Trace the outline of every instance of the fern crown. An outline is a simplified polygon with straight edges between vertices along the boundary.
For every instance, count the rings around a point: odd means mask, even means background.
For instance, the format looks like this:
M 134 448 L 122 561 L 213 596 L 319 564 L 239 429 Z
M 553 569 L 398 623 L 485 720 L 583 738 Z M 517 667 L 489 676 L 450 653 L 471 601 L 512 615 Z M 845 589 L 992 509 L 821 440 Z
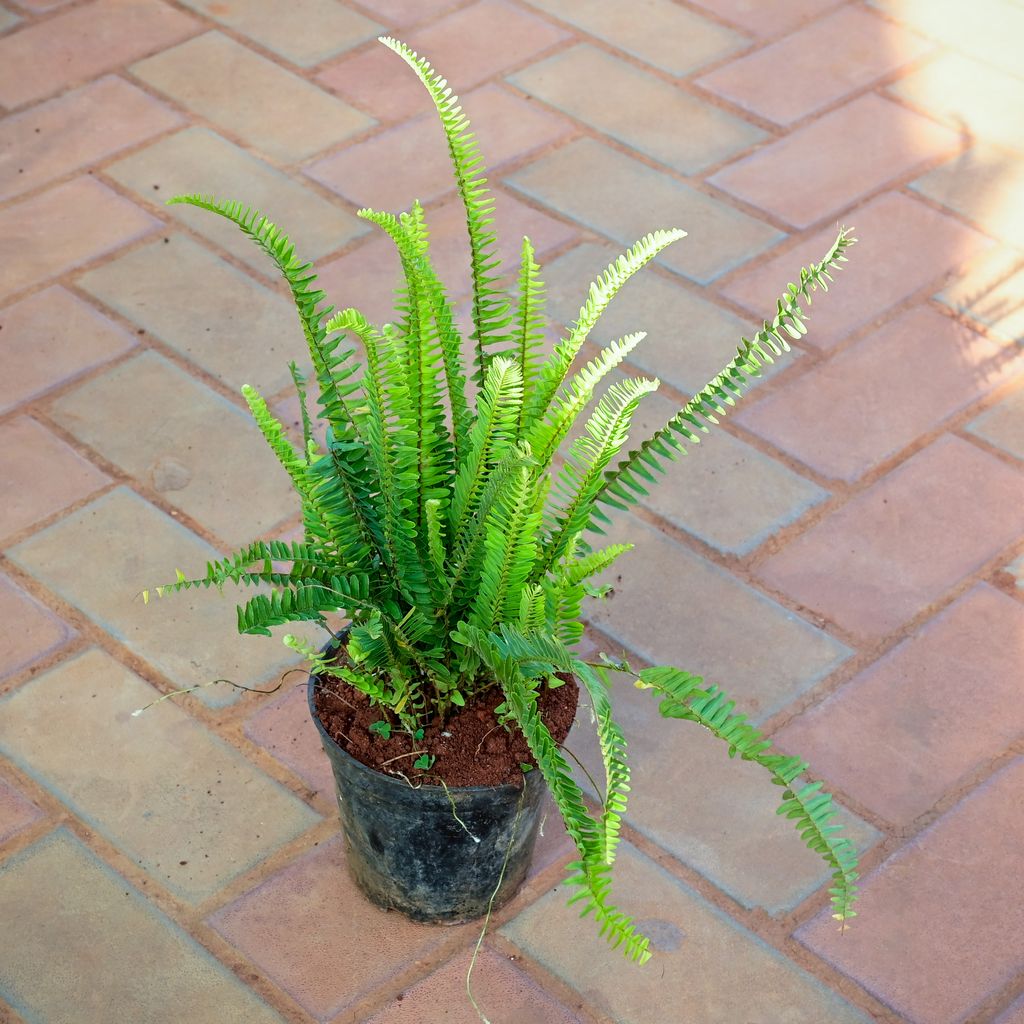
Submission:
M 544 355 L 544 289 L 533 246 L 523 239 L 513 296 L 507 293 L 496 243 L 493 202 L 475 139 L 455 94 L 426 61 L 394 38 L 380 39 L 420 77 L 440 115 L 469 229 L 471 296 L 470 367 L 448 295 L 430 260 L 427 221 L 419 204 L 400 214 L 363 209 L 359 214 L 391 238 L 403 271 L 395 323 L 373 325 L 355 308 L 334 309 L 286 235 L 264 215 L 239 203 L 196 194 L 170 200 L 203 208 L 235 223 L 274 262 L 291 289 L 308 352 L 327 441 L 316 441 L 306 395 L 307 374 L 290 366 L 302 409 L 303 443 L 297 447 L 254 387 L 242 388 L 252 415 L 300 496 L 304 526 L 302 542 L 258 541 L 208 566 L 201 578 L 179 577 L 156 593 L 229 584 L 259 589 L 238 607 L 239 632 L 270 635 L 271 628 L 341 613 L 351 624 L 345 660 L 329 670 L 412 728 L 500 685 L 508 715 L 522 729 L 580 853 L 569 880 L 607 938 L 637 961 L 649 956 L 647 941 L 610 901 L 609 875 L 629 785 L 624 738 L 612 716 L 607 686 L 609 670 L 632 672 L 627 665 L 588 665 L 572 652 L 583 631 L 580 616 L 583 598 L 601 593 L 591 581 L 628 550 L 628 545 L 591 546 L 611 512 L 635 505 L 670 461 L 725 415 L 762 369 L 805 332 L 802 304 L 830 281 L 853 240 L 845 229 L 819 263 L 805 268 L 752 339 L 742 339 L 734 357 L 652 437 L 624 452 L 636 407 L 659 381 L 628 377 L 603 388 L 603 382 L 643 338 L 637 333 L 613 342 L 582 366 L 578 358 L 590 333 L 622 285 L 685 232 L 654 230 L 615 260 L 589 288 L 577 318 L 550 354 Z M 794 819 L 805 839 L 831 865 L 837 917 L 851 916 L 856 861 L 848 841 L 834 834 L 832 800 L 814 784 L 795 785 L 804 763 L 767 753 L 768 745 L 716 688 L 676 668 L 655 668 L 632 674 L 638 685 L 662 697 L 661 713 L 702 724 L 729 744 L 729 753 L 759 762 L 784 789 L 781 812 Z M 593 816 L 537 711 L 537 690 L 559 670 L 576 673 L 594 709 L 607 780 L 599 814 Z M 316 650 L 289 634 L 284 641 L 322 666 Z

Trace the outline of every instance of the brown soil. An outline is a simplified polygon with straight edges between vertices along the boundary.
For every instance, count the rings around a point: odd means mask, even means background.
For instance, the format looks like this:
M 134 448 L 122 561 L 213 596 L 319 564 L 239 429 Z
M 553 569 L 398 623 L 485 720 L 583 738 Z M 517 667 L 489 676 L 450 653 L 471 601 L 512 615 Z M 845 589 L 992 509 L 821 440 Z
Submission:
M 499 724 L 493 710 L 503 699 L 498 686 L 471 700 L 443 723 L 436 719 L 425 727 L 423 738 L 419 740 L 402 731 L 395 716 L 388 716 L 380 706 L 371 706 L 368 698 L 348 685 L 328 676 L 315 694 L 314 703 L 318 717 L 329 735 L 348 753 L 362 763 L 381 772 L 432 785 L 465 786 L 521 785 L 523 776 L 522 764 L 537 765 L 518 726 L 511 722 L 506 726 Z M 542 686 L 538 699 L 539 714 L 559 745 L 565 740 L 575 716 L 580 691 L 572 678 L 554 689 Z M 369 729 L 377 721 L 390 721 L 393 727 L 388 740 Z M 428 771 L 415 768 L 412 764 L 424 752 L 436 758 Z

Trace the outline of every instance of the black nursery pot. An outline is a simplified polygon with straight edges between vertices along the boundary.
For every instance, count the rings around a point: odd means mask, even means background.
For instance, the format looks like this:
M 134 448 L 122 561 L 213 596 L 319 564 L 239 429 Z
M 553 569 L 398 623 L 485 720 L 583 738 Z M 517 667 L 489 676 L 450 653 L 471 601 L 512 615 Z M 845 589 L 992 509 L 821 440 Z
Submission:
M 417 922 L 455 924 L 483 917 L 494 894 L 494 910 L 510 900 L 525 879 L 531 861 L 539 827 L 544 786 L 540 771 L 526 772 L 523 789 L 510 785 L 488 787 L 444 787 L 423 785 L 418 788 L 366 766 L 347 753 L 325 730 L 315 710 L 314 695 L 321 680 L 313 675 L 308 690 L 309 709 L 333 769 L 349 868 L 357 885 L 372 902 L 386 909 L 396 909 Z

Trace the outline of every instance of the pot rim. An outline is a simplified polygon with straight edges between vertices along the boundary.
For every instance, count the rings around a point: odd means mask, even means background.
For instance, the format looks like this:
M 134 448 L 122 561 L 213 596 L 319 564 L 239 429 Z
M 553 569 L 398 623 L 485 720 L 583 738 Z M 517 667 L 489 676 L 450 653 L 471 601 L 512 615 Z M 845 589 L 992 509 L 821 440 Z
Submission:
M 323 741 L 328 743 L 358 769 L 372 773 L 390 784 L 400 788 L 403 792 L 424 790 L 432 794 L 477 794 L 505 792 L 509 795 L 521 793 L 524 787 L 530 785 L 530 777 L 534 775 L 543 775 L 539 767 L 523 775 L 523 788 L 508 783 L 492 786 L 441 786 L 423 783 L 419 786 L 412 786 L 407 782 L 367 765 L 355 758 L 346 750 L 328 733 L 316 712 L 314 701 L 314 693 L 321 680 L 319 675 L 310 673 L 307 685 L 307 705 L 312 719 Z M 322 648 L 321 653 L 327 654 L 344 636 L 347 630 L 340 633 Z

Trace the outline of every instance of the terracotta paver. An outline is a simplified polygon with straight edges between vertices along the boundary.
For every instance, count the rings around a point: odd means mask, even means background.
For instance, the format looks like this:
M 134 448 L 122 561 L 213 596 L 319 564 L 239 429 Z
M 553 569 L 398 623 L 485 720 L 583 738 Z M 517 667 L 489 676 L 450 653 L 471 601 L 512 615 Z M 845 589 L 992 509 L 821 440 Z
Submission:
M 752 334 L 754 319 L 742 319 L 665 274 L 647 272 L 635 275 L 620 291 L 590 334 L 590 340 L 603 344 L 642 329 L 648 336 L 629 354 L 629 364 L 691 395 L 704 386 L 730 358 L 742 336 Z M 546 311 L 562 333 L 576 320 L 590 284 L 622 253 L 622 246 L 585 242 L 542 267 L 546 288 Z M 794 359 L 791 355 L 766 367 L 765 380 Z
M 13 107 L 51 95 L 70 85 L 85 81 L 152 52 L 173 44 L 197 32 L 201 26 L 196 20 L 160 0 L 94 0 L 30 25 L 0 40 L 0 66 L 5 67 L 0 87 L 0 103 Z
M 3 637 L 0 641 L 0 679 L 13 674 L 58 649 L 73 636 L 73 629 L 5 576 L 0 576 L 0 617 L 5 624 Z
M 904 21 L 915 30 L 950 48 L 990 64 L 1012 74 L 1019 75 L 1020 67 L 1016 41 L 1024 27 L 1024 16 L 1013 0 L 980 0 L 975 10 L 976 17 L 965 18 L 957 0 L 870 0 L 878 9 Z
M 969 126 L 969 136 L 1014 148 L 1021 147 L 1019 126 L 1024 115 L 1024 82 L 1013 73 L 1006 73 L 993 67 L 987 59 L 970 59 L 956 53 L 947 53 L 937 57 L 915 73 L 892 85 L 892 93 L 962 132 L 964 124 Z
M 291 62 L 304 67 L 317 64 L 377 36 L 383 26 L 358 12 L 327 0 L 256 0 L 234 5 L 213 0 L 184 0 L 186 6 L 231 28 Z
M 398 914 L 382 912 L 358 893 L 345 867 L 342 839 L 336 837 L 293 862 L 290 866 L 212 916 L 210 924 L 317 1019 L 326 1020 L 431 951 L 445 938 L 445 929 L 412 923 Z M 345 970 L 337 970 L 338 950 L 345 950 Z
M 588 45 L 579 45 L 520 71 L 509 79 L 513 84 L 576 119 L 682 173 L 691 174 L 728 159 L 762 141 L 767 135 L 758 129 L 651 74 L 639 71 L 631 64 Z M 628 106 L 619 99 L 626 94 L 634 100 Z
M 1024 231 L 1024 172 L 1014 152 L 995 145 L 978 142 L 952 159 L 912 182 L 911 186 L 914 190 L 959 213 L 987 233 L 1013 246 Z
M 728 746 L 694 724 L 660 717 L 657 701 L 613 676 L 618 719 L 626 737 L 634 779 L 625 818 L 632 827 L 710 880 L 740 904 L 780 914 L 794 908 L 829 878 L 828 868 L 818 856 L 807 849 L 790 821 L 778 816 L 779 790 L 760 766 L 728 757 Z M 602 759 L 587 707 L 582 709 L 567 743 L 596 779 L 603 778 Z M 839 820 L 861 850 L 877 843 L 880 833 L 853 814 L 842 809 Z M 744 711 L 750 706 L 743 691 L 733 687 L 731 694 Z M 593 796 L 593 787 L 579 770 L 576 781 Z M 812 759 L 814 770 L 821 773 L 821 766 Z
M 6 119 L 0 127 L 0 198 L 5 199 L 40 186 L 177 126 L 181 123 L 181 116 L 121 78 L 106 76 L 58 98 L 38 105 Z M 93 130 L 97 123 L 103 123 L 103 132 Z
M 756 36 L 766 38 L 783 35 L 793 30 L 802 23 L 838 6 L 841 0 L 772 0 L 694 0 L 694 4 Z
M 280 673 L 294 664 L 295 659 L 278 641 L 237 635 L 233 597 L 204 592 L 173 595 L 147 606 L 142 601 L 142 590 L 173 580 L 176 567 L 203 575 L 207 561 L 222 554 L 126 488 L 118 488 L 8 551 L 10 559 L 82 611 L 118 640 L 164 673 L 179 688 L 226 678 L 252 687 L 277 679 Z M 237 699 L 237 691 L 224 684 L 201 688 L 195 696 L 211 706 L 222 706 Z M 113 538 L 120 538 L 119 557 L 110 557 L 109 548 Z
M 473 994 L 485 1014 L 491 1014 L 494 1019 L 523 1022 L 542 1021 L 552 1024 L 579 1024 L 579 1018 L 567 1008 L 556 1003 L 502 956 L 485 947 L 478 958 L 471 977 Z M 478 1024 L 479 1018 L 466 997 L 466 975 L 469 965 L 470 956 L 462 956 L 446 965 L 402 994 L 401 1000 L 394 1001 L 368 1020 L 366 1024 L 417 1024 L 424 1020 L 442 1020 L 450 1024 Z
M 744 710 L 755 720 L 766 717 L 829 674 L 848 656 L 847 648 L 694 553 L 632 517 L 624 517 L 609 535 L 612 541 L 637 545 L 611 568 L 603 581 L 617 584 L 615 597 L 589 607 L 589 620 L 639 655 L 704 675 L 742 702 Z M 760 653 L 767 649 L 777 652 L 768 663 Z
M 6 921 L 19 921 L 17 942 L 5 943 L 0 976 L 0 994 L 28 1020 L 60 1019 L 73 1024 L 94 1024 L 119 1019 L 168 1024 L 207 1017 L 229 1024 L 281 1024 L 282 1018 L 264 1003 L 231 972 L 147 900 L 145 895 L 106 865 L 65 829 L 58 829 L 18 855 L 0 869 L 0 908 Z M 62 969 L 43 972 L 38 970 L 56 948 L 62 950 Z
M 0 779 L 0 844 L 43 817 L 42 811 L 10 784 Z
M 160 694 L 102 651 L 91 650 L 32 680 L 3 702 L 0 750 L 124 851 L 156 879 L 190 903 L 203 900 L 319 820 L 317 815 L 173 704 L 165 702 L 135 716 L 134 711 L 153 702 Z M 131 779 L 126 785 L 111 785 L 116 778 Z M 55 733 L 74 742 L 53 742 Z
M 1017 758 L 914 841 L 865 878 L 857 922 L 873 919 L 873 927 L 850 929 L 842 936 L 828 915 L 820 915 L 797 933 L 800 940 L 850 975 L 915 1024 L 952 1024 L 967 1017 L 974 1005 L 1018 975 L 1024 966 L 1024 955 L 1019 945 L 1006 939 L 1024 927 L 1024 903 L 1007 897 L 1007 881 L 1014 876 L 1024 835 L 1024 815 L 1017 795 L 1024 778 L 1024 761 Z
M 947 436 L 940 439 L 782 549 L 758 570 L 765 581 L 861 637 L 876 637 L 902 625 L 1018 536 L 1024 525 L 1024 475 L 959 438 Z M 944 541 L 956 536 L 955 546 Z
M 92 178 L 81 177 L 0 209 L 0 299 L 32 285 L 41 284 L 93 258 L 105 255 L 153 231 L 158 223 L 141 209 Z M 49 244 L 43 250 L 30 245 L 31 239 L 46 236 Z
M 785 125 L 822 110 L 928 52 L 932 47 L 923 39 L 866 10 L 853 7 L 843 7 L 779 41 L 728 64 L 696 80 L 700 86 L 770 121 Z
M 132 65 L 133 75 L 190 109 L 244 139 L 260 151 L 283 163 L 296 162 L 371 126 L 373 121 L 352 107 L 215 30 Z
M 36 421 L 26 417 L 17 417 L 0 424 L 0 476 L 6 497 L 0 516 L 0 537 L 8 537 L 82 499 L 106 485 L 109 478 Z M 48 470 L 43 480 L 39 479 L 39 466 L 46 466 Z
M 431 60 L 466 104 L 488 165 L 504 282 L 515 283 L 522 234 L 533 239 L 547 286 L 546 354 L 577 318 L 589 284 L 627 246 L 658 226 L 689 232 L 623 289 L 591 333 L 577 366 L 632 330 L 649 335 L 603 383 L 643 374 L 662 382 L 637 413 L 627 447 L 651 437 L 755 332 L 802 265 L 821 258 L 844 221 L 860 240 L 828 295 L 816 294 L 808 330 L 734 411 L 607 533 L 638 545 L 607 574 L 613 596 L 587 605 L 586 658 L 604 653 L 702 671 L 839 797 L 842 823 L 867 858 L 865 897 L 844 936 L 826 913 L 829 872 L 774 809 L 780 795 L 759 770 L 689 723 L 663 720 L 650 696 L 613 681 L 634 772 L 623 853 L 613 898 L 651 933 L 658 958 L 644 970 L 622 962 L 570 908 L 559 875 L 573 849 L 550 801 L 530 877 L 502 937 L 484 943 L 473 989 L 493 1024 L 553 1022 L 1024 1024 L 1020 905 L 1020 646 L 1024 592 L 1024 84 L 1019 0 L 293 0 L 0 0 L 0 662 L 0 921 L 0 1019 L 36 1024 L 476 1021 L 463 977 L 478 930 L 420 928 L 369 907 L 345 874 L 332 777 L 307 709 L 300 660 L 276 639 L 237 636 L 234 593 L 186 593 L 144 604 L 140 594 L 256 535 L 302 539 L 297 504 L 237 394 L 242 383 L 257 385 L 296 441 L 302 426 L 286 363 L 308 353 L 287 289 L 268 257 L 221 217 L 164 200 L 184 191 L 240 200 L 270 215 L 316 267 L 331 303 L 392 321 L 400 267 L 392 243 L 356 211 L 425 203 L 434 259 L 463 330 L 470 320 L 466 230 L 437 116 L 414 73 L 372 37 L 394 34 Z M 602 778 L 587 699 L 566 745 Z M 169 689 L 202 686 L 133 718 L 131 711 Z M 243 695 L 219 678 L 274 692 Z
M 827 296 L 816 296 L 806 341 L 818 348 L 830 348 L 853 331 L 874 321 L 897 303 L 951 271 L 966 264 L 991 245 L 979 232 L 902 194 L 889 191 L 858 210 L 849 220 L 859 240 L 855 256 L 836 277 L 836 285 Z M 835 226 L 830 224 L 782 255 L 760 262 L 731 279 L 722 293 L 756 315 L 767 316 L 801 266 L 820 260 L 835 238 Z
M 137 339 L 60 286 L 33 293 L 22 300 L 0 310 L 0 349 L 3 353 L 4 373 L 0 377 L 0 412 L 5 412 L 53 387 L 74 379 L 82 373 L 129 350 Z M 67 323 L 76 324 L 75 345 L 67 345 Z
M 570 143 L 505 178 L 507 183 L 518 191 L 603 234 L 626 247 L 656 228 L 683 228 L 689 235 L 660 254 L 657 261 L 703 285 L 770 247 L 783 237 L 778 230 L 712 198 L 707 194 L 592 139 L 582 139 Z
M 640 60 L 675 75 L 685 75 L 708 63 L 722 58 L 746 45 L 745 37 L 668 0 L 644 0 L 630 10 L 612 0 L 528 0 L 536 7 L 567 23 Z M 659 25 L 659 32 L 648 31 L 653 24 Z
M 508 0 L 478 0 L 421 29 L 403 35 L 403 41 L 426 58 L 452 82 L 459 82 L 459 92 L 465 94 L 491 76 L 533 58 L 568 37 L 565 32 Z M 387 121 L 402 119 L 432 110 L 430 99 L 412 72 L 397 55 L 378 46 L 335 63 L 319 76 L 320 82 L 376 118 Z M 494 46 L 494 40 L 501 38 L 501 47 Z
M 580 992 L 605 1015 L 617 1020 L 643 1020 L 652 1024 L 731 1024 L 755 1007 L 766 1019 L 812 1024 L 826 1020 L 840 1024 L 865 1024 L 869 1019 L 789 961 L 760 942 L 644 856 L 622 844 L 617 865 L 616 904 L 636 918 L 640 927 L 650 933 L 655 959 L 643 968 L 624 964 L 620 953 L 610 950 L 593 929 L 581 932 L 576 908 L 564 906 L 568 895 L 564 885 L 552 890 L 502 930 L 517 945 Z M 658 974 L 655 993 L 650 975 Z
M 970 432 L 1024 461 L 1024 392 L 1018 391 L 984 412 L 966 427 Z
M 1024 713 L 1015 697 L 1024 647 L 1024 609 L 1019 603 L 983 583 L 967 593 L 915 634 L 812 710 L 791 721 L 776 738 L 786 750 L 801 752 L 821 775 L 888 820 L 901 824 L 912 821 L 947 793 L 955 791 L 960 778 L 997 755 L 1024 730 Z M 984 686 L 972 687 L 972 696 L 953 720 L 940 712 L 946 701 L 958 701 L 964 678 L 984 679 Z
M 369 226 L 339 205 L 327 200 L 302 183 L 208 129 L 194 126 L 165 138 L 107 166 L 104 174 L 147 201 L 160 204 L 175 195 L 196 193 L 243 201 L 266 214 L 283 228 L 306 259 L 317 259 L 368 232 Z M 276 278 L 278 273 L 268 257 L 234 225 L 211 212 L 176 203 L 162 211 L 224 249 L 265 276 Z
M 429 111 L 420 117 L 317 161 L 305 168 L 305 173 L 358 206 L 393 211 L 408 209 L 415 198 L 425 203 L 455 189 L 444 132 L 435 111 Z M 493 169 L 514 158 L 542 148 L 572 131 L 568 122 L 496 86 L 490 84 L 468 94 L 462 103 L 488 166 Z
M 1024 265 L 1018 252 L 1000 248 L 988 253 L 970 265 L 968 269 L 946 285 L 935 297 L 950 308 L 992 335 L 1007 342 L 1018 343 L 1024 336 Z
M 334 780 L 330 763 L 324 755 L 319 735 L 309 713 L 305 678 L 299 673 L 286 680 L 287 692 L 261 708 L 246 724 L 245 731 L 247 736 L 292 770 L 315 791 L 331 796 L 334 789 Z
M 845 209 L 856 199 L 889 182 L 912 173 L 925 162 L 954 151 L 958 137 L 953 132 L 873 94 L 867 94 L 807 124 L 782 139 L 722 169 L 709 180 L 719 188 L 802 229 Z M 832 155 L 840 149 L 845 157 L 837 163 Z
M 820 364 L 739 413 L 737 420 L 824 475 L 852 481 L 933 428 L 943 420 L 1024 371 L 1024 354 L 1018 346 L 993 341 L 927 307 L 915 307 L 828 361 Z M 832 429 L 826 433 L 814 428 L 827 419 Z M 912 385 L 908 387 L 905 374 L 908 367 L 914 367 Z
M 154 352 L 145 352 L 64 395 L 49 409 L 52 419 L 73 435 L 236 548 L 253 538 L 270 532 L 283 521 L 298 512 L 299 506 L 289 479 L 277 462 L 248 412 L 238 408 Z M 106 411 L 114 407 L 136 424 L 130 437 L 112 423 Z
M 289 359 L 302 360 L 304 343 L 293 304 L 281 295 L 268 290 L 191 239 L 178 234 L 167 234 L 79 277 L 77 285 L 236 391 L 246 382 L 273 395 L 291 380 L 286 366 Z

